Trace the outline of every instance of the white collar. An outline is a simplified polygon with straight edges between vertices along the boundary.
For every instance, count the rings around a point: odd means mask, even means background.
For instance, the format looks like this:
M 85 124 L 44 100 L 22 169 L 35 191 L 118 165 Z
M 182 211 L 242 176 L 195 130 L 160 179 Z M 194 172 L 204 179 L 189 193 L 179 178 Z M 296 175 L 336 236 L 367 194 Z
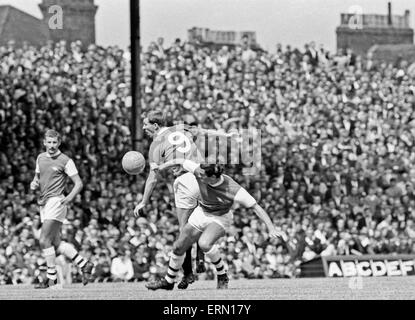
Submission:
M 156 136 L 159 136 L 160 135 L 167 130 L 168 130 L 168 127 L 164 127 L 160 128 L 161 129 L 157 132 Z
M 46 151 L 46 156 L 50 158 L 55 157 L 61 154 L 61 152 L 58 148 L 58 150 L 53 156 L 51 155 L 47 152 Z
M 220 179 L 217 183 L 213 184 L 208 184 L 212 187 L 216 187 L 223 183 L 224 182 L 224 178 L 221 174 Z

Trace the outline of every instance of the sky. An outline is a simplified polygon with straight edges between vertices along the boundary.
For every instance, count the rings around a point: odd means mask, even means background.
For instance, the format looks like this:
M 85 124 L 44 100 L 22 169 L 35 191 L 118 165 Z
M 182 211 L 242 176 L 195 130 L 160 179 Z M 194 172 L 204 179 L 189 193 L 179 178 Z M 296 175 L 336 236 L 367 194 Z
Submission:
M 392 2 L 392 14 L 403 15 L 405 9 L 411 10 L 411 27 L 415 27 L 415 1 L 405 0 L 140 0 L 141 20 L 141 39 L 144 46 L 161 36 L 165 39 L 166 44 L 172 43 L 175 38 L 187 39 L 187 29 L 195 26 L 215 30 L 238 31 L 256 31 L 257 40 L 264 49 L 274 51 L 276 43 L 288 44 L 301 48 L 307 42 L 314 41 L 318 44 L 322 44 L 330 50 L 335 50 L 336 43 L 335 28 L 340 24 L 340 13 L 347 13 L 352 6 L 360 6 L 364 13 L 386 14 L 388 1 Z M 96 16 L 96 38 L 98 45 L 117 45 L 123 48 L 127 47 L 129 43 L 129 0 L 95 0 L 95 4 L 99 6 Z M 0 0 L 0 5 L 7 4 L 12 5 L 39 18 L 42 16 L 38 6 L 41 0 Z

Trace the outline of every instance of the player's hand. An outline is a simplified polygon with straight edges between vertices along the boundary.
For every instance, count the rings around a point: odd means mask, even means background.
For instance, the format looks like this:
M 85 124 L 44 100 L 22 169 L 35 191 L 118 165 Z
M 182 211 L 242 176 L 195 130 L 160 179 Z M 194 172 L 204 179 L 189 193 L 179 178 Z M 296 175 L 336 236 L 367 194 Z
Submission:
M 285 243 L 288 239 L 285 233 L 281 231 L 278 231 L 275 227 L 271 227 L 269 230 L 269 234 L 271 238 L 281 238 Z
M 227 132 L 226 136 L 231 138 L 234 137 L 239 137 L 239 133 L 234 131 L 232 131 L 228 133 Z
M 198 178 L 200 179 L 201 178 L 204 176 L 205 176 L 205 170 L 201 169 L 200 166 L 195 169 L 193 174 Z
M 61 205 L 65 205 L 65 206 L 69 205 L 69 204 L 72 200 L 67 197 L 63 198 L 61 201 Z
M 39 188 L 39 181 L 37 180 L 33 180 L 30 185 L 30 189 L 34 191 L 35 190 Z
M 143 202 L 141 202 L 135 207 L 134 211 L 134 215 L 135 217 L 139 217 L 141 212 L 142 212 L 142 211 L 146 204 Z

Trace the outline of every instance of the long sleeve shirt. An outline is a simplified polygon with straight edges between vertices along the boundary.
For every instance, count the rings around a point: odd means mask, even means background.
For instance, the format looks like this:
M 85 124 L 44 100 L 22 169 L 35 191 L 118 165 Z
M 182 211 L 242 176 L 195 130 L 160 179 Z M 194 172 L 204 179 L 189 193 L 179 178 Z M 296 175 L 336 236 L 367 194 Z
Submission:
M 112 260 L 111 271 L 111 275 L 112 273 L 113 277 L 122 279 L 126 280 L 130 280 L 133 277 L 134 273 L 133 265 L 130 259 L 129 258 L 125 259 L 118 257 L 117 257 Z

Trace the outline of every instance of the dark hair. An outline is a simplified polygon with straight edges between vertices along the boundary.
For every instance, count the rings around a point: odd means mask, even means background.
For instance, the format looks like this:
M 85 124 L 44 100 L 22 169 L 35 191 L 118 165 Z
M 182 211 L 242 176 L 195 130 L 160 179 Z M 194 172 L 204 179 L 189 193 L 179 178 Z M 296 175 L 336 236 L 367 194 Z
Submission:
M 150 111 L 147 116 L 148 121 L 152 124 L 157 124 L 160 126 L 166 126 L 166 118 L 165 114 L 161 111 L 157 110 L 152 110 L 154 111 Z
M 200 166 L 202 170 L 203 169 L 208 177 L 215 176 L 218 178 L 220 177 L 224 170 L 223 166 L 219 164 L 203 164 Z
M 184 120 L 184 124 L 191 126 L 198 126 L 199 124 L 198 120 L 193 117 L 190 119 L 186 119 Z

